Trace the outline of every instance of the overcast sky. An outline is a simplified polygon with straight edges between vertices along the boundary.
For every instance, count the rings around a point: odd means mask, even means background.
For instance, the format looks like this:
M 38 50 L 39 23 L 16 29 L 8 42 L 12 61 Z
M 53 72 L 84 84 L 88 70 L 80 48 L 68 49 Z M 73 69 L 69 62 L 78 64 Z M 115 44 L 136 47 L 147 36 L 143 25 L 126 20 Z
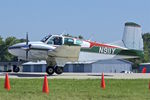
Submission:
M 135 22 L 141 25 L 143 32 L 150 32 L 150 0 L 0 0 L 0 35 L 5 38 L 9 36 L 14 36 L 18 38 L 24 38 L 26 32 L 29 32 L 29 38 L 31 41 L 35 41 L 39 40 L 48 34 L 55 34 L 68 33 L 77 36 L 80 34 L 87 39 L 92 39 L 93 41 L 106 42 L 111 42 L 119 40 L 122 38 L 123 31 L 124 27 L 124 23 L 128 21 L 131 22 Z

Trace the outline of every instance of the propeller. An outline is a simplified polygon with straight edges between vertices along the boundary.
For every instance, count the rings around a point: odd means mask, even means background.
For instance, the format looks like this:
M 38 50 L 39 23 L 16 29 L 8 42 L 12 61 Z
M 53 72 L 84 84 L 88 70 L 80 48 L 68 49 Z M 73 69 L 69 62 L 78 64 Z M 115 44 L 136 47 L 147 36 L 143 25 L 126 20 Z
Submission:
M 27 31 L 26 36 L 26 44 L 25 48 L 26 52 L 26 62 L 28 60 L 29 52 L 31 45 L 30 43 L 29 45 L 28 33 Z
M 26 34 L 26 45 L 28 45 L 28 40 L 29 42 L 28 37 L 28 31 Z

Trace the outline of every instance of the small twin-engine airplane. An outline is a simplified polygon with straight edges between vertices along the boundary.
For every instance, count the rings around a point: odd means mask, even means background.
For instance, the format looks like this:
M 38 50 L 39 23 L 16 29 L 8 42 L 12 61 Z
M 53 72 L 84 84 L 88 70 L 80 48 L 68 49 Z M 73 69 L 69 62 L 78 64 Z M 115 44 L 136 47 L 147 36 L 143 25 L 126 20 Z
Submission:
M 95 62 L 100 60 L 115 59 L 123 59 L 134 58 L 138 58 L 143 56 L 143 42 L 141 34 L 141 26 L 135 23 L 129 22 L 124 24 L 126 25 L 125 26 L 124 33 L 122 41 L 110 44 L 105 44 L 94 42 L 88 40 L 84 40 L 77 38 L 67 36 L 63 35 L 49 35 L 45 37 L 39 42 L 28 42 L 28 35 L 26 36 L 27 40 L 26 43 L 19 43 L 12 46 L 10 46 L 8 51 L 13 55 L 17 56 L 18 58 L 22 60 L 31 61 L 46 60 L 47 64 L 46 72 L 50 75 L 51 75 L 55 72 L 57 74 L 62 74 L 64 65 L 68 62 L 73 62 L 71 63 L 78 62 Z M 19 71 L 19 67 L 14 65 L 13 67 L 14 72 L 18 72 Z

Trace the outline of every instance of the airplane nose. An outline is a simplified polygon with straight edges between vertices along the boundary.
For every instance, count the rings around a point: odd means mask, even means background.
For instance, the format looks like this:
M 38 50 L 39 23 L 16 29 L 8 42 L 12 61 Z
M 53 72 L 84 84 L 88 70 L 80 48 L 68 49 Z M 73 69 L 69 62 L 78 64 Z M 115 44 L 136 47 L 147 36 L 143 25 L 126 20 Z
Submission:
M 12 54 L 13 54 L 13 51 L 15 48 L 14 44 L 13 46 L 11 46 L 8 48 L 8 52 Z
M 13 55 L 21 58 L 24 59 L 26 53 L 24 52 L 26 52 L 26 48 L 27 48 L 25 43 L 17 43 L 19 44 L 15 44 L 11 46 L 8 48 L 8 52 Z
M 17 51 L 15 51 L 21 47 L 17 44 L 15 45 L 13 45 L 8 48 L 8 52 L 12 54 L 12 55 L 16 55 L 17 53 Z
M 13 46 L 11 46 L 7 49 L 10 50 L 14 48 L 14 44 Z

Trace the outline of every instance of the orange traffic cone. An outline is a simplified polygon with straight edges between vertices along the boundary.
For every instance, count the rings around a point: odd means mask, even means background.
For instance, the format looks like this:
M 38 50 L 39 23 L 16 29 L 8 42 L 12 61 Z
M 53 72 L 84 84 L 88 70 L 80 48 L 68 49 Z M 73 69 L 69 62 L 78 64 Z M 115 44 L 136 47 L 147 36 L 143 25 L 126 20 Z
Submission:
M 142 73 L 146 73 L 146 68 L 145 66 L 142 70 Z
M 8 76 L 8 72 L 5 77 L 5 82 L 4 87 L 5 89 L 10 90 L 10 84 Z
M 105 82 L 104 77 L 104 73 L 102 73 L 101 82 L 101 88 L 105 89 Z
M 49 90 L 47 77 L 46 74 L 44 78 L 43 89 L 44 94 L 45 93 L 49 93 Z

